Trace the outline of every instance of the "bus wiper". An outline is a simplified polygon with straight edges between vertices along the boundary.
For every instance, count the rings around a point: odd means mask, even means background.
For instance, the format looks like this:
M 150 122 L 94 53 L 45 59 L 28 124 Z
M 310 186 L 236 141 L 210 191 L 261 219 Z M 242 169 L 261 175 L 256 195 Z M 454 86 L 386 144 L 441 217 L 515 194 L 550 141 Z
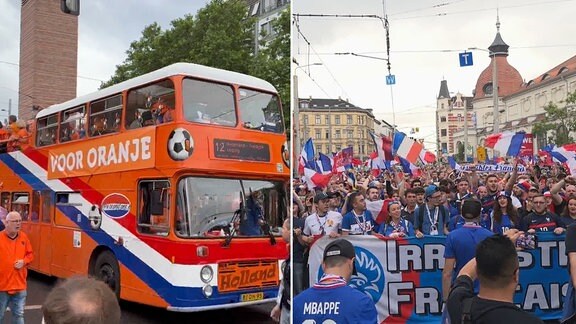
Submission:
M 245 215 L 246 214 L 245 201 L 244 187 L 242 182 L 240 182 L 241 186 L 240 196 L 241 200 L 239 205 L 239 209 L 234 212 L 232 219 L 229 226 L 225 231 L 225 233 L 227 236 L 225 240 L 222 245 L 223 247 L 227 247 L 230 245 L 231 241 L 236 233 L 236 224 L 239 224 Z
M 241 219 L 245 213 L 246 212 L 244 207 L 243 206 L 242 202 L 241 205 L 239 209 L 234 212 L 233 217 L 230 223 L 229 227 L 225 228 L 224 231 L 227 236 L 223 244 L 224 247 L 228 247 L 230 244 L 232 239 L 236 233 L 236 224 L 240 222 Z
M 271 245 L 275 245 L 276 244 L 276 240 L 271 230 L 271 226 L 265 221 L 261 224 L 261 228 L 264 234 L 268 236 L 269 236 Z

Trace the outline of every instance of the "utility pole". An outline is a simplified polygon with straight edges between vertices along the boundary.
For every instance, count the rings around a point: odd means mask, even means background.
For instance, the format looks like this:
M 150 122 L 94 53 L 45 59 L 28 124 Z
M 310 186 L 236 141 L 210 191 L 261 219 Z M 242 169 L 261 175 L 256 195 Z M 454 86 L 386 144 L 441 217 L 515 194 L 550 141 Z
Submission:
M 292 128 L 293 136 L 293 144 L 295 155 L 294 154 L 295 160 L 299 158 L 300 154 L 301 144 L 299 138 L 300 125 L 299 118 L 299 108 L 298 85 L 298 78 L 295 72 L 293 78 L 293 85 L 292 89 L 293 93 L 293 101 L 292 99 L 294 116 L 293 123 L 293 130 Z M 298 167 L 294 167 L 297 165 L 297 161 L 293 161 L 295 162 L 291 164 L 294 172 L 294 177 L 297 177 Z

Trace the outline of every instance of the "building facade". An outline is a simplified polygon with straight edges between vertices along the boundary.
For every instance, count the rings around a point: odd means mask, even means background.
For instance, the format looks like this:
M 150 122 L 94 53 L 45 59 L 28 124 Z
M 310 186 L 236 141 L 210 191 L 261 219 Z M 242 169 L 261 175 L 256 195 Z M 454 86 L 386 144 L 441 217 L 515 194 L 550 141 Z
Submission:
M 77 78 L 78 18 L 77 16 L 66 14 L 60 10 L 60 1 L 23 0 L 21 10 L 20 58 L 19 79 L 19 88 L 18 117 L 24 120 L 34 118 L 38 110 L 54 104 L 66 101 L 76 97 Z
M 371 109 L 366 109 L 358 107 L 342 99 L 323 99 L 301 98 L 298 100 L 299 106 L 299 129 L 300 148 L 308 138 L 312 138 L 317 152 L 321 152 L 325 154 L 333 153 L 347 147 L 353 147 L 354 155 L 359 158 L 364 159 L 374 150 L 374 142 L 369 132 L 374 132 L 376 124 L 382 122 L 376 121 Z
M 497 65 L 499 132 L 521 132 L 532 133 L 533 124 L 545 120 L 545 107 L 550 103 L 556 104 L 560 107 L 565 107 L 563 101 L 569 93 L 576 91 L 576 55 L 570 58 L 547 71 L 532 80 L 525 82 L 520 74 L 507 60 L 509 46 L 503 40 L 499 31 L 499 24 L 497 23 L 498 30 L 494 41 L 488 49 L 490 53 L 491 62 L 479 76 L 472 97 L 462 97 L 466 107 L 470 106 L 468 113 L 468 130 L 466 135 L 464 129 L 464 123 L 457 122 L 451 126 L 455 129 L 450 133 L 450 119 L 444 111 L 455 108 L 448 103 L 458 101 L 457 96 L 450 99 L 446 81 L 442 81 L 439 95 L 437 99 L 437 127 L 439 147 L 438 151 L 450 155 L 458 153 L 457 146 L 466 143 L 468 157 L 476 157 L 478 147 L 483 148 L 486 137 L 494 133 L 494 107 L 492 79 L 495 63 Z M 547 145 L 547 136 L 536 136 L 534 140 L 534 152 Z M 494 153 L 489 151 L 488 156 Z
M 273 27 L 274 20 L 278 18 L 282 11 L 287 10 L 291 0 L 247 0 L 250 16 L 254 16 L 258 18 L 255 27 L 255 43 L 254 52 L 257 54 L 262 44 L 274 39 L 276 32 Z

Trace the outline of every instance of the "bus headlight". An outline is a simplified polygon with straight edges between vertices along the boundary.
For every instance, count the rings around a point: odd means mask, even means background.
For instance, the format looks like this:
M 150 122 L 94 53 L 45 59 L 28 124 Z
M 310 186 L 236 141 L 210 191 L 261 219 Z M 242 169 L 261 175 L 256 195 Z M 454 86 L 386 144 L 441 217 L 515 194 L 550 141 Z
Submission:
M 202 288 L 202 291 L 205 297 L 209 298 L 211 297 L 213 293 L 213 289 L 212 286 L 208 285 L 207 285 Z
M 202 282 L 207 283 L 208 283 L 212 280 L 213 276 L 213 270 L 211 266 L 205 265 L 201 270 L 201 274 L 200 272 Z

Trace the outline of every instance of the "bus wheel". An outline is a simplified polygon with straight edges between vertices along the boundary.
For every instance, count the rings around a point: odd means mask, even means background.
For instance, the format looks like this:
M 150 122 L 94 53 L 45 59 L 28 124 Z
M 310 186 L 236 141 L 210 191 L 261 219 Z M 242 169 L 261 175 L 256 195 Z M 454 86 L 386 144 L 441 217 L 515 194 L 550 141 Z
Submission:
M 119 266 L 117 261 L 114 255 L 109 251 L 105 251 L 99 254 L 94 265 L 93 274 L 97 279 L 102 281 L 106 283 L 112 290 L 116 295 L 119 299 L 120 293 L 120 275 Z

